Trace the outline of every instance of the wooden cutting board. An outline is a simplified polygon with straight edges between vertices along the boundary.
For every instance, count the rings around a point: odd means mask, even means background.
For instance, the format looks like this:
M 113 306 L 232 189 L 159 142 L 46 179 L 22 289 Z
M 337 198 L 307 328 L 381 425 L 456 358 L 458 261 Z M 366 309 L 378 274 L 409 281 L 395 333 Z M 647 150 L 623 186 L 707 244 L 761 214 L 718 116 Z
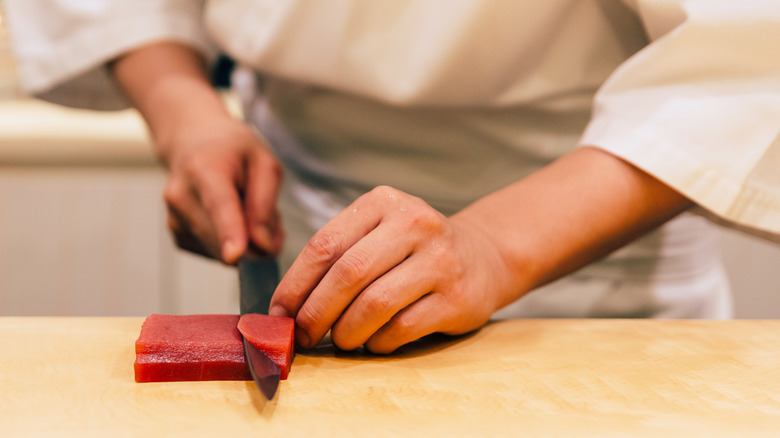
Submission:
M 780 437 L 780 321 L 538 320 L 497 321 L 470 335 L 456 338 L 435 337 L 388 357 L 336 352 L 328 345 L 296 356 L 289 379 L 282 382 L 274 400 L 266 403 L 251 382 L 211 382 L 135 383 L 133 376 L 134 346 L 142 318 L 0 318 L 0 436 L 157 436 L 370 437 L 394 436 L 655 437 Z

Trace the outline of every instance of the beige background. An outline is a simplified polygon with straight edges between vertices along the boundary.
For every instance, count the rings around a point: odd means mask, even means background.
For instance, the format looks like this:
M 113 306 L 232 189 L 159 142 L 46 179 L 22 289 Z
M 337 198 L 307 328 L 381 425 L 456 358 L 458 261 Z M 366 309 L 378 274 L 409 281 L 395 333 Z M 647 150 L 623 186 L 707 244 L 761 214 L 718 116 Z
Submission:
M 234 269 L 176 250 L 165 227 L 165 214 L 161 196 L 165 175 L 152 154 L 143 123 L 134 111 L 107 113 L 67 109 L 13 95 L 0 100 L 0 315 L 75 315 L 140 316 L 155 312 L 172 313 L 237 313 L 237 281 Z M 780 318 L 780 246 L 724 229 L 723 234 L 724 257 L 735 291 L 736 316 L 740 318 Z
M 165 227 L 165 213 L 161 195 L 165 175 L 152 154 L 142 122 L 134 112 L 102 113 L 66 109 L 45 103 L 21 99 L 0 100 L 0 315 L 146 315 L 153 312 L 178 313 L 237 312 L 237 283 L 235 271 L 211 261 L 177 251 Z
M 237 312 L 237 274 L 232 268 L 176 250 L 165 227 L 165 210 L 160 195 L 166 177 L 152 154 L 144 124 L 133 110 L 107 113 L 68 109 L 24 98 L 18 90 L 15 68 L 0 8 L 0 315 L 77 315 L 140 316 L 154 312 L 173 313 L 200 313 Z M 737 318 L 780 318 L 780 246 L 724 229 L 723 235 L 724 259 L 732 281 Z M 226 95 L 226 100 L 236 111 L 236 100 Z

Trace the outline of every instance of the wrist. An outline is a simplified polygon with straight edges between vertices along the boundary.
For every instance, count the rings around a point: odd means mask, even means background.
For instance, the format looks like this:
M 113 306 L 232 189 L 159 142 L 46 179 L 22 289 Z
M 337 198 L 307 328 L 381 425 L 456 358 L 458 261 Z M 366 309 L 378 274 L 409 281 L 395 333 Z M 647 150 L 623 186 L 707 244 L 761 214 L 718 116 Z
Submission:
M 125 54 L 110 64 L 113 72 L 128 97 L 139 111 L 147 123 L 159 157 L 167 164 L 179 143 L 176 139 L 181 137 L 188 131 L 202 129 L 210 123 L 232 117 L 218 94 L 209 82 L 205 62 L 195 50 L 188 46 L 172 42 L 159 42 L 140 47 Z
M 470 235 L 474 236 L 481 249 L 469 251 L 478 257 L 473 264 L 488 267 L 482 271 L 491 278 L 485 279 L 485 284 L 491 284 L 491 293 L 484 295 L 492 302 L 486 303 L 492 313 L 517 300 L 533 289 L 541 276 L 538 265 L 527 245 L 520 241 L 525 234 L 515 233 L 511 228 L 511 221 L 504 221 L 492 207 L 497 206 L 490 195 L 467 207 L 451 217 L 452 222 L 464 229 L 468 229 Z
M 689 200 L 638 168 L 615 156 L 597 149 L 584 147 L 573 152 L 529 176 L 473 203 L 459 214 L 480 229 L 497 249 L 509 275 L 510 290 L 515 294 L 515 299 L 536 288 L 555 280 L 605 256 L 663 223 L 691 205 Z
M 178 92 L 186 96 L 186 104 L 177 105 L 173 104 L 167 106 L 163 105 L 154 113 L 160 116 L 149 115 L 145 116 L 158 158 L 168 167 L 175 161 L 175 157 L 184 153 L 186 148 L 239 122 L 229 113 L 215 91 L 212 95 L 204 94 L 203 90 L 193 89 L 188 92 L 186 84 L 177 84 L 177 90 L 167 90 L 166 93 Z M 181 101 L 176 98 L 169 98 L 169 102 Z M 160 98 L 161 103 L 167 99 Z

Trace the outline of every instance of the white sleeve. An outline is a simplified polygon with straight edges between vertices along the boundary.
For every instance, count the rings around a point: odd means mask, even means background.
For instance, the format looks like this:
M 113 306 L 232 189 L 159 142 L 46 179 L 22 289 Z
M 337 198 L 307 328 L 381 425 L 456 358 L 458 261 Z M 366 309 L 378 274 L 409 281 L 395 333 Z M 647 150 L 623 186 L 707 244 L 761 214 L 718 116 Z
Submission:
M 695 201 L 703 213 L 721 222 L 776 240 L 780 240 L 780 0 L 713 0 L 667 1 L 637 0 L 630 2 L 636 9 L 652 42 L 618 68 L 596 95 L 593 117 L 580 144 L 597 146 L 627 160 Z
M 191 45 L 209 57 L 213 57 L 214 49 L 203 29 L 201 16 L 202 0 L 4 0 L 3 6 L 19 72 L 22 91 L 53 102 L 71 106 L 98 109 L 115 109 L 128 106 L 125 99 L 106 67 L 106 63 L 124 52 L 141 45 L 160 40 L 171 40 Z

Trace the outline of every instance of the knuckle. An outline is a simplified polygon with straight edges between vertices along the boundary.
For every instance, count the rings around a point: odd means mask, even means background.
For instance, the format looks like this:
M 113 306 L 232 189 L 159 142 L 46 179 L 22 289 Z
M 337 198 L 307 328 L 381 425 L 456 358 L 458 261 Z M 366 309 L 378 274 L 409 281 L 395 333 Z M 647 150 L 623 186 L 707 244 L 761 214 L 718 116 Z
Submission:
M 431 242 L 425 247 L 425 251 L 429 258 L 436 261 L 437 265 L 451 266 L 454 261 L 454 252 L 450 246 L 450 245 L 440 241 L 434 241 L 436 242 Z
M 178 180 L 172 179 L 165 186 L 162 194 L 164 203 L 175 210 L 180 210 L 185 196 L 186 196 L 186 191 L 183 185 Z
M 333 265 L 332 272 L 338 285 L 344 286 L 357 285 L 363 285 L 371 266 L 371 262 L 367 255 L 360 251 L 354 249 L 348 252 Z
M 446 316 L 452 316 L 453 313 L 457 313 L 459 309 L 466 309 L 473 308 L 473 304 L 469 301 L 467 293 L 460 283 L 456 282 L 449 286 L 446 292 L 442 294 L 445 303 L 442 307 L 442 314 Z
M 184 162 L 179 170 L 179 176 L 193 185 L 196 186 L 203 180 L 203 176 L 208 170 L 202 159 L 198 156 L 189 158 L 186 162 Z
M 386 290 L 377 290 L 375 287 L 370 290 L 361 297 L 360 305 L 364 308 L 365 315 L 378 315 L 387 313 L 392 306 L 393 302 L 393 295 Z
M 431 266 L 434 271 L 444 275 L 437 276 L 441 280 L 447 279 L 446 283 L 452 283 L 460 281 L 466 273 L 466 269 L 462 262 L 458 257 L 457 252 L 450 246 L 437 241 L 426 246 L 424 250 Z
M 341 254 L 340 244 L 332 235 L 318 231 L 306 245 L 302 251 L 305 256 L 313 261 L 317 265 L 331 265 L 338 259 Z
M 415 330 L 417 323 L 406 313 L 400 313 L 390 322 L 393 331 L 397 337 L 404 339 L 408 339 L 410 334 Z
M 381 185 L 376 187 L 361 198 L 369 198 L 374 202 L 387 203 L 388 201 L 393 202 L 399 202 L 399 209 L 405 213 L 405 219 L 410 227 L 439 227 L 447 221 L 445 217 L 429 205 L 422 199 L 408 194 L 402 191 L 389 186 Z
M 190 154 L 187 158 L 183 163 L 183 171 L 188 175 L 197 176 L 214 161 L 205 154 Z
M 426 206 L 426 208 L 420 208 L 414 209 L 412 214 L 410 215 L 409 220 L 410 227 L 428 232 L 431 232 L 439 234 L 445 229 L 445 220 L 443 216 L 433 209 Z
M 200 201 L 204 209 L 210 214 L 215 217 L 219 216 L 219 213 L 225 211 L 223 209 L 229 205 L 226 198 L 207 190 L 201 190 Z
M 320 321 L 324 314 L 321 309 L 320 310 L 316 304 L 306 302 L 308 303 L 300 309 L 295 319 L 295 324 L 306 333 L 310 335 L 316 330 L 318 321 Z
M 390 186 L 384 185 L 379 185 L 374 188 L 369 192 L 369 196 L 381 198 L 386 199 L 397 199 L 402 193 L 401 191 Z

